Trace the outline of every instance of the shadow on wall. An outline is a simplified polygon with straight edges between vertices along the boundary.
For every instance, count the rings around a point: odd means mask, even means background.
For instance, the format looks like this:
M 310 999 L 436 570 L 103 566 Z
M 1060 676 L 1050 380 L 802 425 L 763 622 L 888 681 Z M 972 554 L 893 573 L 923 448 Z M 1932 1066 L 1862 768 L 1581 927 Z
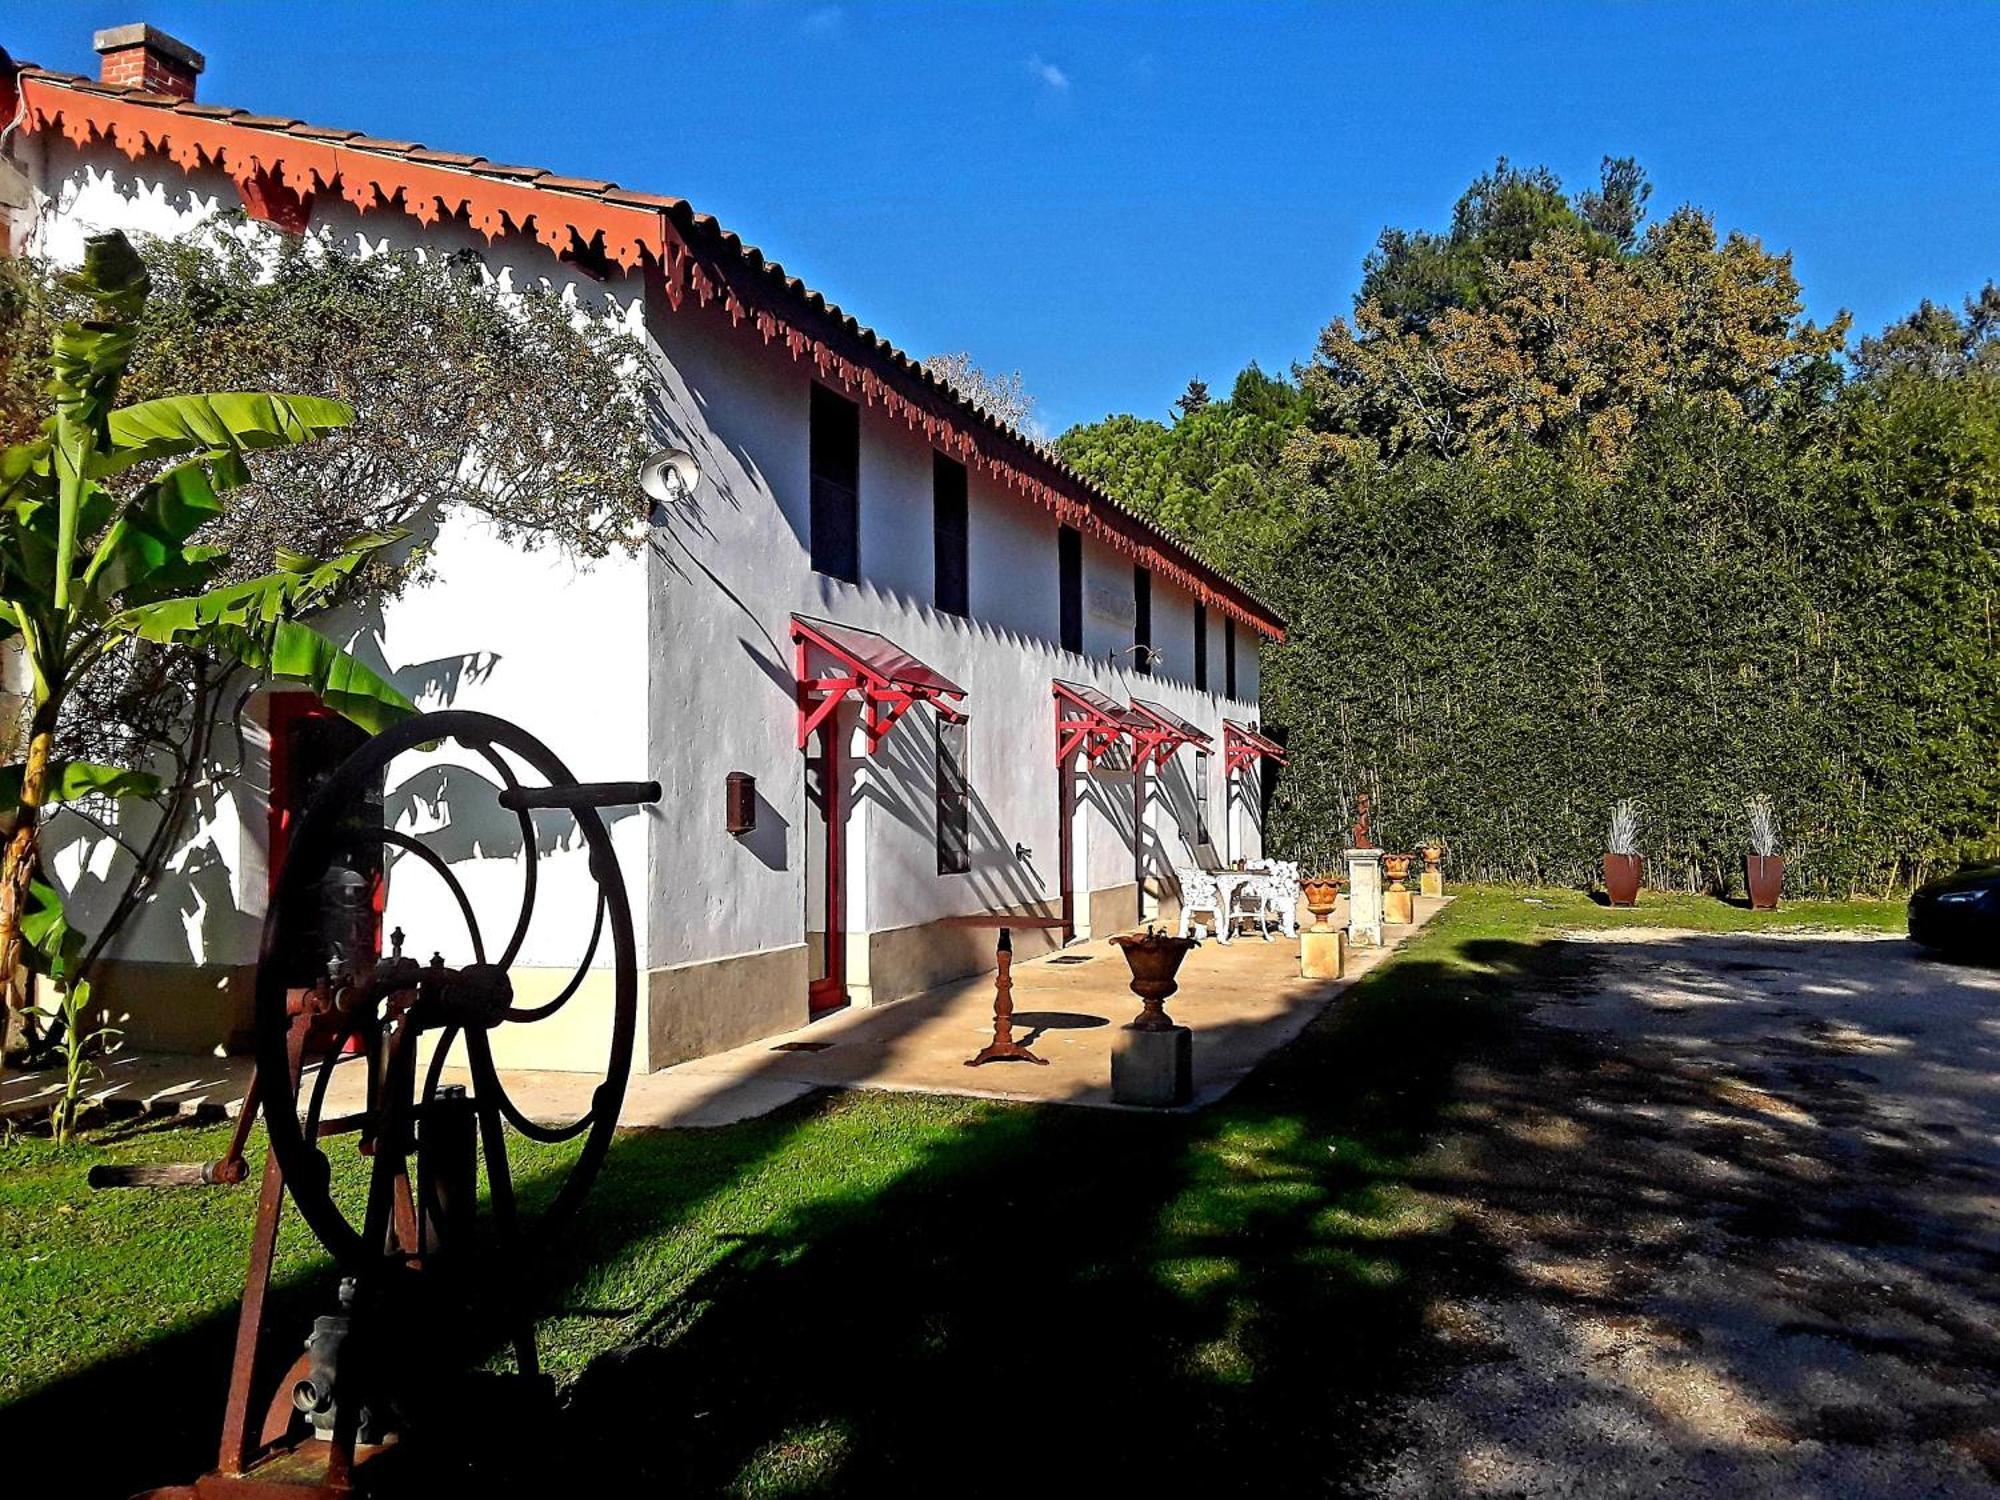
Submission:
M 873 806 L 919 837 L 925 849 L 934 849 L 937 832 L 936 718 L 929 710 L 912 710 L 902 718 L 869 760 L 875 771 L 855 792 L 856 800 Z M 935 876 L 940 883 L 952 882 L 974 893 L 976 910 L 987 911 L 1030 906 L 1053 899 L 1054 894 L 1031 861 L 1016 854 L 1018 840 L 1001 829 L 975 784 L 969 788 L 967 837 L 971 868 L 964 874 Z

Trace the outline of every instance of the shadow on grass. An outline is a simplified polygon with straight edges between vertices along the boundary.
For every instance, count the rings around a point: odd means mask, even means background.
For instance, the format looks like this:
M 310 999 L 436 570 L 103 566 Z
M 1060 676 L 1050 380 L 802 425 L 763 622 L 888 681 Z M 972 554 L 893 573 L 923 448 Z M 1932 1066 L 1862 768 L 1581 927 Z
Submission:
M 1403 1179 L 1438 1128 L 1455 1067 L 1511 1022 L 1505 993 L 1535 978 L 1536 946 L 1498 941 L 1460 945 L 1463 964 L 1421 947 L 1368 976 L 1217 1108 L 1191 1117 L 982 1105 L 885 1184 L 777 1209 L 754 1234 L 714 1235 L 691 1277 L 620 1272 L 629 1251 L 801 1145 L 841 1112 L 906 1108 L 878 1097 L 818 1095 L 771 1117 L 722 1130 L 621 1137 L 571 1240 L 580 1250 L 563 1279 L 605 1306 L 572 1305 L 544 1322 L 545 1340 L 579 1319 L 616 1327 L 617 1347 L 592 1357 L 571 1386 L 554 1431 L 495 1430 L 475 1467 L 492 1493 L 537 1493 L 556 1476 L 579 1492 L 631 1486 L 685 1494 L 967 1494 L 1115 1482 L 1121 1491 L 1284 1493 L 1340 1489 L 1369 1457 L 1371 1420 L 1418 1370 L 1423 1283 L 1437 1258 L 1467 1252 Z M 212 1461 L 234 1313 L 93 1366 L 0 1412 L 6 1451 L 92 1454 L 92 1493 L 115 1494 L 190 1477 Z M 283 1286 L 276 1326 L 301 1333 L 327 1298 L 322 1278 Z

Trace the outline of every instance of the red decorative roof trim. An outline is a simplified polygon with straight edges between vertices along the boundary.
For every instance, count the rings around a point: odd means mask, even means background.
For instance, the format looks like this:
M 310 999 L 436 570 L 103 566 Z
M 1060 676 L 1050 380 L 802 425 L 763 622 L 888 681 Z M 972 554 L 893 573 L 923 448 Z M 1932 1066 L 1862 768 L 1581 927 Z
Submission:
M 937 447 L 1010 491 L 1274 641 L 1285 638 L 1283 618 L 1071 469 L 1057 454 L 981 411 L 916 361 L 705 214 L 697 214 L 682 200 L 448 152 L 102 84 L 76 76 L 24 66 L 17 79 L 27 132 L 55 132 L 79 148 L 102 142 L 135 159 L 162 155 L 184 171 L 212 168 L 232 178 L 252 215 L 292 229 L 305 225 L 315 199 L 334 193 L 363 213 L 393 209 L 427 226 L 459 217 L 491 242 L 504 235 L 531 236 L 552 254 L 589 265 L 607 263 L 654 277 L 668 307 L 721 305 L 733 321 L 813 365 L 817 377 L 896 417 Z

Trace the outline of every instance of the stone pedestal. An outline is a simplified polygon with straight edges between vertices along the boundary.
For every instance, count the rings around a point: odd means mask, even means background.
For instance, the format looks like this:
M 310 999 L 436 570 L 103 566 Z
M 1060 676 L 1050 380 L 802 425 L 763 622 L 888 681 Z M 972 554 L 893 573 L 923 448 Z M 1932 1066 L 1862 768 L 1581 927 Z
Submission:
M 1111 1077 L 1112 1097 L 1115 1103 L 1163 1108 L 1187 1104 L 1192 1098 L 1192 1034 L 1188 1027 L 1176 1026 L 1164 1031 L 1141 1031 L 1129 1026 L 1120 1029 L 1113 1041 Z
M 1405 886 L 1399 890 L 1393 886 L 1383 894 L 1383 919 L 1387 924 L 1408 926 L 1414 922 L 1414 894 Z
M 1443 882 L 1441 869 L 1426 868 L 1419 875 L 1419 894 L 1428 897 L 1441 898 L 1443 894 Z
M 1349 910 L 1348 941 L 1353 946 L 1381 946 L 1383 915 L 1382 849 L 1346 849 L 1345 856 L 1349 879 Z
M 1345 953 L 1345 934 L 1337 929 L 1329 928 L 1325 930 L 1309 929 L 1301 933 L 1301 973 L 1303 978 L 1322 979 L 1337 979 L 1343 977 Z

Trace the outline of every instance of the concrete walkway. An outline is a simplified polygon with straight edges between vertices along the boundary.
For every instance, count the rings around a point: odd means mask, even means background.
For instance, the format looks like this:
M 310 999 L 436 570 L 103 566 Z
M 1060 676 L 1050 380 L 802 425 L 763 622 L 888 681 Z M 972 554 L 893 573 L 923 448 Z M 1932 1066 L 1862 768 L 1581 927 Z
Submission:
M 1123 955 L 1102 938 L 1014 966 L 1015 1036 L 1048 1061 L 1045 1067 L 1017 1061 L 964 1066 L 992 1035 L 993 976 L 986 973 L 881 1007 L 842 1011 L 799 1030 L 630 1079 L 620 1124 L 633 1129 L 712 1127 L 758 1116 L 821 1088 L 873 1088 L 1115 1108 L 1110 1096 L 1111 1050 L 1116 1031 L 1139 1011 Z M 1390 927 L 1385 947 L 1351 952 L 1343 980 L 1300 979 L 1297 942 L 1253 936 L 1199 946 L 1185 960 L 1169 1013 L 1194 1031 L 1194 1109 L 1223 1097 L 1265 1056 L 1297 1035 L 1338 993 L 1385 960 L 1417 927 Z M 165 1054 L 124 1054 L 109 1060 L 89 1097 L 109 1110 L 232 1118 L 238 1111 L 253 1068 L 247 1057 L 200 1058 Z M 559 1123 L 581 1115 L 597 1080 L 586 1074 L 522 1071 L 503 1075 L 512 1098 L 533 1119 Z M 44 1114 L 60 1080 L 47 1072 L 0 1078 L 0 1120 Z M 329 1114 L 358 1108 L 362 1073 L 343 1067 L 329 1090 Z M 1427 922 L 1444 902 L 1419 897 L 1416 926 Z

